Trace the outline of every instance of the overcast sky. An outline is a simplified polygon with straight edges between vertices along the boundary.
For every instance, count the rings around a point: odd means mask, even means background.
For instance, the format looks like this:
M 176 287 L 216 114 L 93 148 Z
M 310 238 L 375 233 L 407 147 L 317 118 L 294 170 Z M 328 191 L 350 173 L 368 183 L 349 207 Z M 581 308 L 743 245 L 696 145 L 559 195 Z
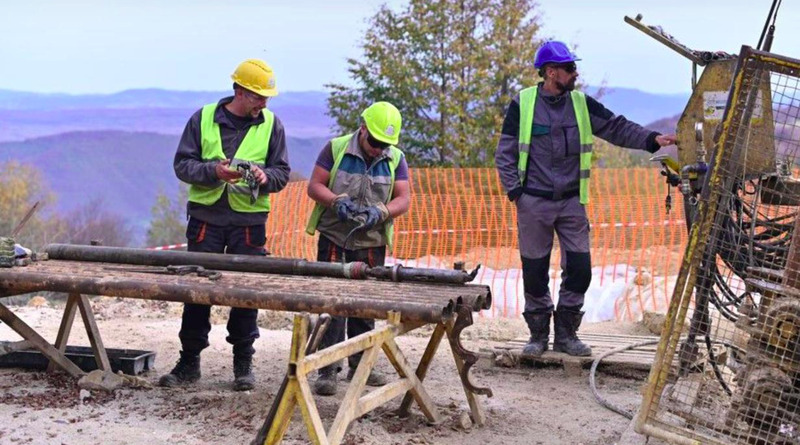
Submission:
M 275 69 L 279 91 L 323 90 L 326 83 L 347 81 L 346 57 L 360 57 L 359 44 L 366 22 L 384 0 L 241 0 L 229 2 L 214 0 L 4 0 L 0 17 L 0 88 L 22 91 L 81 93 L 110 93 L 127 89 L 153 87 L 182 90 L 226 90 L 230 84 L 229 75 L 240 61 L 249 57 L 263 58 Z M 690 62 L 624 22 L 622 17 L 642 13 L 646 24 L 659 25 L 690 48 L 737 52 L 742 44 L 756 46 L 772 0 L 603 0 L 539 0 L 545 34 L 578 46 L 579 70 L 585 82 L 596 85 L 604 81 L 610 86 L 635 88 L 655 93 L 684 93 L 690 90 Z M 781 6 L 773 52 L 800 58 L 800 26 L 800 3 L 788 1 Z M 395 10 L 407 3 L 401 0 L 387 1 Z

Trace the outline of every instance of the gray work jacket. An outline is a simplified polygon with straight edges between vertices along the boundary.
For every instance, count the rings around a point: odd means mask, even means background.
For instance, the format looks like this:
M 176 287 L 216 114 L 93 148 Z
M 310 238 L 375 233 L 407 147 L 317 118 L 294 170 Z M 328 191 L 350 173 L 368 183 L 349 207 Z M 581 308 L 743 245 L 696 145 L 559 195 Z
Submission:
M 577 195 L 579 188 L 579 163 L 581 147 L 579 133 L 571 99 L 568 92 L 555 96 L 544 91 L 540 82 L 535 108 L 531 140 L 531 149 L 524 189 L 520 184 L 518 168 L 519 148 L 519 94 L 514 98 L 507 110 L 495 158 L 496 165 L 502 184 L 510 199 L 514 200 L 522 193 L 558 200 Z M 620 115 L 614 114 L 593 98 L 586 96 L 593 134 L 615 145 L 654 152 L 660 148 L 655 139 L 660 133 L 648 130 Z
M 202 160 L 200 128 L 201 109 L 194 113 L 188 122 L 181 137 L 174 160 L 174 168 L 177 178 L 186 183 L 207 186 L 215 186 L 219 181 L 215 172 L 216 162 L 206 162 Z M 267 180 L 260 188 L 259 193 L 276 193 L 283 189 L 288 182 L 290 171 L 286 146 L 286 140 L 284 128 L 279 118 L 275 116 L 264 170 Z M 246 226 L 264 224 L 267 218 L 267 212 L 246 213 L 237 212 L 230 208 L 226 190 L 217 202 L 210 206 L 189 202 L 186 209 L 188 215 L 213 225 L 226 226 Z M 220 100 L 214 114 L 214 121 L 219 124 L 223 151 L 227 159 L 232 159 L 251 126 L 260 124 L 264 122 L 263 114 L 243 128 L 238 130 L 230 121 L 223 110 L 223 106 L 232 101 L 234 97 L 228 97 Z

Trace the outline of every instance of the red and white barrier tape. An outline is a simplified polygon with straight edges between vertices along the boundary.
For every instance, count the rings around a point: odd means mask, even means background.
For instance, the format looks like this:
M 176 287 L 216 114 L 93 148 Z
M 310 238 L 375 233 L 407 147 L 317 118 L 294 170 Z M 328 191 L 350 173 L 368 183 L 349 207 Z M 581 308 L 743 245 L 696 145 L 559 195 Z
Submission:
M 167 245 L 155 247 L 148 247 L 147 250 L 171 250 L 185 248 L 189 245 L 185 243 L 181 243 L 183 244 L 177 244 Z

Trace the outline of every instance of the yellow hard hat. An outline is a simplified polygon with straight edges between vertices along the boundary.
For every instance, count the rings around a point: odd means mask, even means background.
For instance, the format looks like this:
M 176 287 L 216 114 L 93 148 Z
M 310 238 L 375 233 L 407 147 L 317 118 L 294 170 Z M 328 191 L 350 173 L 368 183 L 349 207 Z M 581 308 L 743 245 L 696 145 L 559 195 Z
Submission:
M 278 92 L 276 88 L 273 70 L 263 60 L 257 59 L 247 59 L 238 65 L 231 78 L 234 82 L 244 88 L 262 96 L 267 97 L 277 96 Z
M 393 145 L 398 143 L 402 122 L 402 118 L 400 112 L 395 106 L 388 102 L 376 102 L 363 111 L 362 117 L 370 134 L 377 140 Z

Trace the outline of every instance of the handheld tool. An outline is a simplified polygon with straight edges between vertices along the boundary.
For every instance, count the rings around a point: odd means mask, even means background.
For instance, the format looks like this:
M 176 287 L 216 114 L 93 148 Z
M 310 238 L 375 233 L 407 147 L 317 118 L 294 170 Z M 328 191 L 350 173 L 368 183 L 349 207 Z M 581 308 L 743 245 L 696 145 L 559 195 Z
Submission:
M 195 265 L 171 265 L 164 267 L 139 268 L 135 267 L 105 267 L 104 270 L 112 270 L 139 273 L 148 273 L 157 274 L 176 275 L 181 276 L 191 274 L 196 274 L 200 277 L 205 277 L 212 281 L 219 280 L 222 276 L 221 272 L 208 270 L 201 266 Z
M 255 203 L 258 197 L 259 191 L 259 185 L 252 167 L 250 163 L 242 162 L 237 164 L 236 168 L 242 175 L 242 180 L 247 183 L 248 187 L 250 190 L 250 203 L 253 204 Z

